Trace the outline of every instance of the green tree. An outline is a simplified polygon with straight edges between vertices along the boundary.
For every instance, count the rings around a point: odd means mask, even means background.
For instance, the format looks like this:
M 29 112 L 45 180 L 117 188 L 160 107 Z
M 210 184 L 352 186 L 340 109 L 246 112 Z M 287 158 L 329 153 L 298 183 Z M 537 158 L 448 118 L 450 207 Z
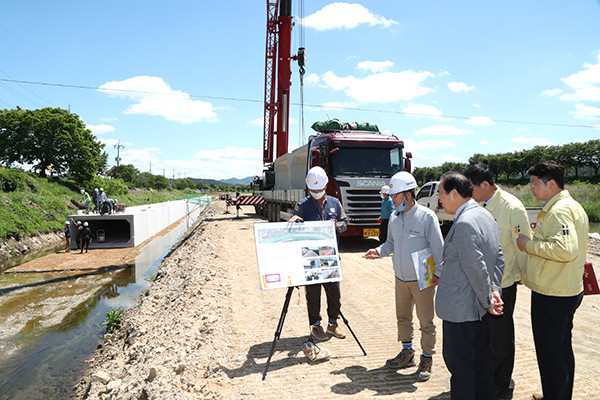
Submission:
M 137 186 L 139 178 L 138 180 L 140 174 L 139 170 L 129 163 L 125 165 L 121 165 L 112 167 L 111 169 L 107 171 L 108 175 L 114 178 L 120 178 L 127 183 L 132 187 Z
M 10 164 L 15 163 L 29 164 L 41 177 L 45 177 L 48 169 L 54 174 L 62 176 L 70 176 L 78 183 L 89 182 L 107 160 L 102 151 L 104 145 L 97 141 L 95 137 L 77 115 L 61 108 L 45 108 L 37 110 L 23 110 L 19 108 L 15 110 L 0 110 L 0 161 Z

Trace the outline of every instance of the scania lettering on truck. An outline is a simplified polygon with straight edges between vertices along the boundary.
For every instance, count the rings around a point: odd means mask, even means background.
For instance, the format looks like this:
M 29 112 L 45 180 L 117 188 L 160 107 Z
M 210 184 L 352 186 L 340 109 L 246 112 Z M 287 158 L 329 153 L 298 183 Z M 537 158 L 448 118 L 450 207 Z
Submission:
M 309 137 L 308 143 L 292 151 L 279 157 L 264 170 L 262 179 L 256 179 L 254 183 L 254 194 L 263 196 L 265 204 L 256 207 L 257 214 L 266 216 L 271 222 L 289 219 L 296 203 L 308 194 L 305 185 L 305 175 L 311 167 L 320 166 L 327 172 L 329 180 L 326 193 L 339 199 L 347 215 L 348 229 L 340 236 L 354 236 L 371 237 L 378 236 L 381 199 L 379 194 L 381 186 L 388 184 L 391 177 L 394 173 L 405 170 L 411 172 L 411 152 L 404 154 L 404 142 L 395 136 L 381 133 L 375 124 L 340 123 L 336 119 L 322 123 L 314 123 L 313 128 L 319 133 Z

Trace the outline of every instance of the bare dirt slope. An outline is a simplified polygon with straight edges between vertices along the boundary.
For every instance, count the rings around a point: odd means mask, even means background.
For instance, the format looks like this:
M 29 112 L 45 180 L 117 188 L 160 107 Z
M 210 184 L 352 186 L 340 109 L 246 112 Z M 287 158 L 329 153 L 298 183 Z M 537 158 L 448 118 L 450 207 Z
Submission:
M 367 260 L 361 257 L 367 249 L 377 245 L 376 240 L 359 240 L 342 242 L 341 250 L 344 279 L 342 286 L 342 311 L 368 354 L 364 356 L 350 333 L 345 340 L 332 339 L 322 344 L 334 354 L 329 362 L 310 364 L 299 348 L 307 338 L 308 324 L 303 289 L 294 290 L 285 322 L 266 380 L 261 379 L 286 294 L 285 290 L 260 291 L 253 236 L 253 222 L 266 222 L 246 208 L 240 219 L 233 218 L 236 214 L 225 214 L 224 202 L 215 202 L 210 208 L 204 223 L 161 265 L 159 278 L 137 306 L 126 312 L 122 329 L 109 338 L 90 362 L 90 373 L 83 379 L 76 392 L 79 398 L 154 399 L 356 399 L 379 398 L 428 399 L 449 399 L 449 375 L 441 355 L 441 320 L 436 320 L 438 327 L 438 354 L 434 355 L 433 375 L 429 382 L 415 382 L 415 368 L 393 372 L 384 367 L 385 360 L 394 356 L 400 348 L 396 340 L 392 259 Z M 576 315 L 573 341 L 577 360 L 574 399 L 599 399 L 600 372 L 596 366 L 600 353 L 596 344 L 600 331 L 597 323 L 600 306 L 600 296 L 587 296 Z M 517 303 L 517 356 L 514 377 L 516 383 L 514 399 L 526 399 L 533 392 L 541 392 L 529 318 L 529 289 L 520 286 Z M 418 350 L 420 333 L 416 328 L 414 344 Z

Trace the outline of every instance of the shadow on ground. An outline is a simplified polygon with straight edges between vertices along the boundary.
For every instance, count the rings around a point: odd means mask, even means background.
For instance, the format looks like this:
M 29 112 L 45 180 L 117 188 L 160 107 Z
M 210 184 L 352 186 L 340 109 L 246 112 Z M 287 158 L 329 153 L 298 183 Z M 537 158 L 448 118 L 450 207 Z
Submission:
M 332 386 L 332 392 L 339 394 L 354 395 L 366 390 L 374 391 L 378 395 L 390 395 L 400 393 L 410 393 L 415 392 L 418 388 L 413 384 L 417 381 L 415 373 L 403 375 L 397 371 L 392 370 L 384 366 L 371 370 L 367 370 L 364 366 L 354 365 L 338 371 L 332 371 L 332 375 L 346 375 L 350 382 L 344 382 L 336 384 Z
M 310 362 L 303 355 L 301 351 L 301 346 L 308 338 L 307 336 L 278 339 L 273 356 L 269 366 L 268 372 L 274 371 L 300 364 Z M 232 379 L 252 374 L 263 374 L 272 344 L 272 340 L 251 346 L 249 350 L 245 362 L 239 367 L 234 369 L 230 369 L 224 366 L 220 368 Z M 287 352 L 287 357 L 278 359 L 281 352 Z

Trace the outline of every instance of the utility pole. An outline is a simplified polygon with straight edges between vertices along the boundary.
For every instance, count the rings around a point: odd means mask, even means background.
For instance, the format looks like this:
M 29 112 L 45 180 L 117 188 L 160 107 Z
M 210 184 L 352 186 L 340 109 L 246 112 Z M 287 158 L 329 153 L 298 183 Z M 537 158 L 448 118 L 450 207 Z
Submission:
M 167 177 L 165 175 L 165 169 L 163 166 L 163 177 Z
M 152 170 L 151 169 L 151 161 L 149 161 L 149 172 L 150 174 Z
M 113 147 L 117 149 L 117 157 L 115 158 L 116 162 L 116 166 L 119 167 L 121 159 L 120 156 L 120 149 L 125 147 L 124 145 L 120 145 L 120 141 L 118 141 L 118 143 Z

